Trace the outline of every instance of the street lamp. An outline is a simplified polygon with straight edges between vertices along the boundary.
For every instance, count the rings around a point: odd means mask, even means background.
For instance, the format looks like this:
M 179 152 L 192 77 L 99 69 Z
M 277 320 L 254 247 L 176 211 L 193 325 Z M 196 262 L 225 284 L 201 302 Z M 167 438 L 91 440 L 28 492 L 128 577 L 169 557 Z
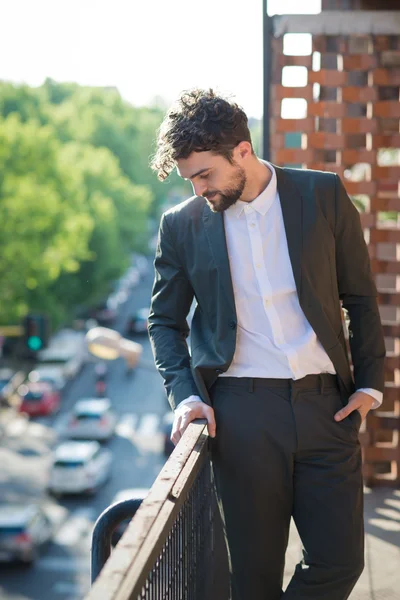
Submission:
M 87 346 L 90 352 L 95 356 L 104 360 L 114 360 L 121 356 L 126 360 L 128 368 L 134 369 L 139 361 L 143 349 L 140 344 L 124 338 L 118 332 L 114 330 L 102 327 L 94 327 L 87 332 L 86 337 Z

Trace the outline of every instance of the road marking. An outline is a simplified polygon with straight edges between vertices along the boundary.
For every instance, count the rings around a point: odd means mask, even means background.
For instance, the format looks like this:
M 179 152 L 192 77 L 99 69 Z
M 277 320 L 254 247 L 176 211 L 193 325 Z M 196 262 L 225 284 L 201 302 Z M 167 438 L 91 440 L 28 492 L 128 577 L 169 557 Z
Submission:
M 141 436 L 152 436 L 157 432 L 160 421 L 160 416 L 154 413 L 149 413 L 142 415 L 140 425 L 137 430 L 137 434 Z
M 139 418 L 136 413 L 127 413 L 122 415 L 117 424 L 116 429 L 116 434 L 120 436 L 131 440 L 137 423 Z
M 83 507 L 72 512 L 53 538 L 54 543 L 61 546 L 74 546 L 83 538 L 90 534 L 95 520 L 95 509 L 88 507 Z

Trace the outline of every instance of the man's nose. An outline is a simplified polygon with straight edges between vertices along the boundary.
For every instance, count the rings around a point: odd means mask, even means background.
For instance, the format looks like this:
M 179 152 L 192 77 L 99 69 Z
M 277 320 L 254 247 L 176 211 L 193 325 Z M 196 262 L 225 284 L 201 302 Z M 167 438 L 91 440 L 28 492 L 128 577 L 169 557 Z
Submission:
M 192 183 L 193 190 L 195 195 L 198 196 L 203 196 L 206 191 L 206 185 L 203 184 L 199 182 L 195 182 L 197 183 Z

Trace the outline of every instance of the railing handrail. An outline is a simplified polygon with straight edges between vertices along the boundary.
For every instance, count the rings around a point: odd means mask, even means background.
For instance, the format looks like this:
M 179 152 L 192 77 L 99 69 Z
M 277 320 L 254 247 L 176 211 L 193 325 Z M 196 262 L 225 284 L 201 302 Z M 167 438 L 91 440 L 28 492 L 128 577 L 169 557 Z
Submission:
M 145 499 L 87 595 L 85 600 L 130 600 L 137 597 L 149 570 L 157 557 L 159 546 L 168 534 L 169 528 L 185 499 L 206 456 L 208 436 L 206 419 L 198 419 L 189 424 L 181 439 L 159 474 Z

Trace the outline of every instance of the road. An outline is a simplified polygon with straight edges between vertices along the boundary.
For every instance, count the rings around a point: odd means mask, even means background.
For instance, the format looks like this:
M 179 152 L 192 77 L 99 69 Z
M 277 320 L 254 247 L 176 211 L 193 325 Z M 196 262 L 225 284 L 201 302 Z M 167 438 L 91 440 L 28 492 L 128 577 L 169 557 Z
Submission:
M 5 566 L 0 567 L 0 600 L 81 600 L 88 590 L 90 583 L 90 547 L 92 526 L 99 514 L 112 502 L 115 495 L 119 490 L 129 488 L 147 488 L 151 486 L 165 461 L 162 451 L 162 418 L 169 409 L 164 393 L 161 380 L 153 365 L 151 349 L 147 336 L 135 340 L 143 344 L 144 349 L 140 365 L 133 375 L 127 375 L 124 362 L 120 359 L 109 363 L 110 369 L 107 392 L 119 417 L 116 436 L 106 445 L 113 451 L 113 470 L 111 480 L 92 497 L 79 496 L 64 497 L 58 501 L 65 509 L 65 517 L 53 540 L 33 567 Z M 94 364 L 88 364 L 77 378 L 70 383 L 63 396 L 61 412 L 55 417 L 42 418 L 42 422 L 59 428 L 66 414 L 75 401 L 83 397 L 94 396 Z M 134 310 L 148 305 L 153 275 L 151 267 L 149 274 L 132 292 L 131 296 L 122 307 L 115 326 L 121 333 L 128 317 Z

